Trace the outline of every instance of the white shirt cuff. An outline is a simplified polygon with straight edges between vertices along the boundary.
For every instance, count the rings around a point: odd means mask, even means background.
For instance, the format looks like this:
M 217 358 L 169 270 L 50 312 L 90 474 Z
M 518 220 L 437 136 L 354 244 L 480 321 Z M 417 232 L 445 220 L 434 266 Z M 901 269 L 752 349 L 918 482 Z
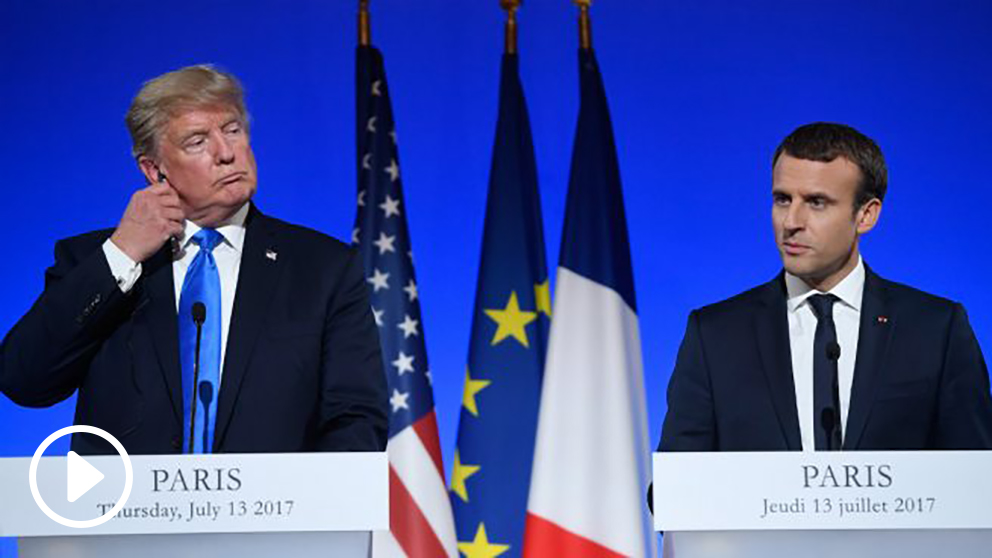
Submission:
M 107 239 L 102 246 L 106 258 L 112 274 L 118 286 L 123 293 L 128 293 L 141 275 L 142 268 L 140 262 L 136 263 L 109 239 Z

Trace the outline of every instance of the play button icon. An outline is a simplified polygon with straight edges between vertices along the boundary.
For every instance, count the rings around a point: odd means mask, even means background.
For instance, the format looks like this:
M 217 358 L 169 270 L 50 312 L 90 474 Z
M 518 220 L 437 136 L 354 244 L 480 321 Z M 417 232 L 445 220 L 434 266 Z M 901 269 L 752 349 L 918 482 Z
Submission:
M 69 451 L 67 458 L 67 501 L 74 502 L 104 479 L 105 475 L 73 451 Z
M 41 511 L 52 520 L 66 527 L 75 528 L 84 528 L 95 527 L 109 521 L 123 508 L 131 492 L 133 481 L 133 471 L 130 459 L 123 445 L 114 437 L 102 429 L 87 425 L 73 425 L 56 431 L 43 441 L 37 449 L 29 464 L 28 479 L 31 494 Z M 52 510 L 41 496 L 38 485 L 38 471 L 40 462 L 46 449 L 57 439 L 75 433 L 82 433 L 94 435 L 104 439 L 117 450 L 123 462 L 124 476 L 124 485 L 122 493 L 113 506 L 100 517 L 86 520 L 74 520 L 63 517 Z M 74 451 L 69 451 L 65 459 L 67 485 L 66 496 L 68 503 L 78 505 L 77 501 L 105 479 L 106 475 Z M 45 459 L 62 459 L 56 457 Z

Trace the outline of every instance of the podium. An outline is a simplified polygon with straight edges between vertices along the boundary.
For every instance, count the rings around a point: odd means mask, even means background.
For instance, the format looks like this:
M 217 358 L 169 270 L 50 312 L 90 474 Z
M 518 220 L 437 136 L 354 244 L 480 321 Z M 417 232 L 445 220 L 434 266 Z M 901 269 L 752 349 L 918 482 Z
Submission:
M 385 453 L 298 453 L 290 454 L 240 454 L 131 456 L 131 492 L 115 515 L 99 525 L 83 528 L 60 524 L 39 507 L 31 493 L 31 458 L 0 459 L 0 536 L 18 537 L 18 553 L 23 558 L 57 557 L 84 558 L 141 557 L 247 557 L 292 556 L 298 558 L 317 556 L 368 557 L 372 531 L 388 529 L 388 460 Z M 35 487 L 49 511 L 69 523 L 93 520 L 113 510 L 122 498 L 128 472 L 120 456 L 85 457 L 85 462 L 104 474 L 104 479 L 72 503 L 66 457 L 44 457 L 37 461 Z
M 938 452 L 879 452 L 655 453 L 654 458 L 654 529 L 664 532 L 664 556 L 674 558 L 750 558 L 774 556 L 868 558 L 906 558 L 942 556 L 958 558 L 992 557 L 992 451 L 942 451 Z

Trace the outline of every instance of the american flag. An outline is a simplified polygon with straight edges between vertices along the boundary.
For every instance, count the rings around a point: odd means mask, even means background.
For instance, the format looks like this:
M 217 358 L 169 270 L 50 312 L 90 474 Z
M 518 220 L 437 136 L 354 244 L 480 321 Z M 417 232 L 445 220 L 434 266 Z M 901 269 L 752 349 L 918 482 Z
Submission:
M 406 556 L 411 558 L 457 556 L 453 518 L 445 484 L 432 389 L 410 239 L 406 217 L 394 123 L 381 53 L 372 46 L 358 46 L 356 59 L 358 175 L 357 212 L 352 241 L 361 251 L 388 379 L 390 418 L 388 450 L 390 465 L 390 532 L 375 532 L 372 555 L 383 557 Z

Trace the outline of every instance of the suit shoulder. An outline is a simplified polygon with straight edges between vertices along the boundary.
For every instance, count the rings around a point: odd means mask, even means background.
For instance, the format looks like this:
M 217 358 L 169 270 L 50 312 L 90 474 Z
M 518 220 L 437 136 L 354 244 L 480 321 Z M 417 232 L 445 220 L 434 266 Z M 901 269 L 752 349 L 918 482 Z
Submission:
M 724 300 L 703 306 L 692 312 L 702 319 L 708 321 L 719 320 L 748 315 L 769 291 L 776 288 L 777 280 L 759 285 Z
M 880 278 L 878 279 L 884 287 L 888 301 L 894 308 L 917 311 L 928 313 L 945 313 L 952 312 L 961 304 L 955 301 L 900 283 Z
M 357 249 L 327 234 L 305 226 L 291 223 L 275 218 L 267 216 L 273 229 L 277 229 L 279 236 L 289 244 L 309 253 L 330 257 L 344 258 L 349 256 L 357 251 Z

